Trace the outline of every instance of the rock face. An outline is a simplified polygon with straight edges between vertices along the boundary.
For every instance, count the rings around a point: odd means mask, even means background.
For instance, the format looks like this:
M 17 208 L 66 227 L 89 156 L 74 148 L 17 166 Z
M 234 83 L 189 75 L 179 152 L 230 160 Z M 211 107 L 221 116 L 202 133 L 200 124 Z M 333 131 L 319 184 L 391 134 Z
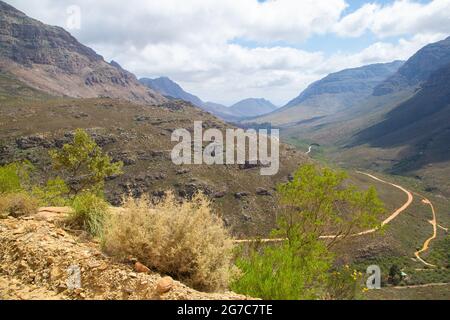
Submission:
M 430 44 L 421 49 L 414 55 L 393 75 L 374 89 L 374 96 L 381 96 L 389 94 L 401 90 L 411 87 L 415 89 L 427 80 L 434 72 L 450 63 L 450 36 L 444 40 Z
M 339 72 L 333 73 L 318 81 L 312 84 L 297 97 L 291 101 L 284 107 L 266 116 L 259 117 L 256 122 L 260 123 L 269 122 L 275 125 L 287 126 L 288 125 L 301 125 L 309 121 L 317 120 L 324 117 L 341 113 L 356 105 L 368 97 L 372 95 L 374 89 L 384 81 L 395 73 L 403 63 L 402 61 L 395 61 L 395 62 L 384 64 L 376 64 L 350 69 L 346 69 Z
M 0 300 L 31 300 L 35 299 L 66 300 L 145 300 L 154 299 L 177 300 L 243 300 L 248 298 L 231 292 L 223 293 L 202 293 L 194 290 L 170 278 L 163 278 L 158 274 L 150 272 L 142 273 L 135 273 L 132 265 L 115 262 L 99 250 L 98 244 L 81 239 L 76 235 L 67 232 L 54 223 L 36 220 L 34 215 L 23 219 L 15 219 L 11 218 L 0 220 Z
M 32 87 L 54 95 L 86 98 L 103 97 L 120 98 L 140 103 L 155 104 L 163 102 L 167 100 L 156 92 L 141 85 L 133 74 L 123 69 L 115 62 L 109 64 L 93 50 L 81 44 L 64 29 L 46 25 L 27 16 L 6 3 L 0 1 L 0 70 L 8 72 Z

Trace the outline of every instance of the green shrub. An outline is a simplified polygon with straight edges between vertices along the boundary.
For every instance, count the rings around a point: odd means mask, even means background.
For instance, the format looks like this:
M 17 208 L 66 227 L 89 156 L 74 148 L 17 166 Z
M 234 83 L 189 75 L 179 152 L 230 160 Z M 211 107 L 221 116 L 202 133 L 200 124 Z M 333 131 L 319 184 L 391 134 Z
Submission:
M 300 248 L 291 243 L 286 242 L 279 245 L 265 247 L 261 253 L 253 249 L 248 257 L 238 259 L 237 264 L 242 273 L 241 277 L 231 284 L 231 289 L 235 292 L 268 300 L 294 300 L 317 299 L 322 297 L 324 293 L 324 285 L 327 279 L 327 272 L 330 267 L 331 257 L 323 243 L 315 242 L 307 247 Z
M 234 271 L 232 262 L 233 254 L 233 246 L 232 241 L 220 218 L 211 212 L 210 203 L 204 195 L 197 195 L 191 200 L 180 204 L 173 194 L 169 194 L 163 201 L 155 205 L 147 199 L 128 199 L 124 206 L 124 211 L 119 214 L 112 215 L 105 228 L 103 243 L 103 248 L 107 253 L 122 259 L 132 256 L 149 267 L 163 274 L 169 275 L 199 290 L 214 291 L 227 288 Z
M 0 194 L 0 217 L 3 218 L 10 216 L 18 218 L 18 217 L 31 215 L 36 213 L 38 208 L 38 201 L 34 198 L 25 192 L 19 192 L 17 193 Z
M 74 141 L 70 144 L 65 144 L 61 150 L 52 150 L 50 153 L 53 163 L 54 168 L 61 171 L 69 186 L 71 195 L 76 195 L 85 191 L 97 192 L 103 190 L 105 178 L 122 173 L 123 162 L 118 162 L 112 163 L 110 158 L 83 129 L 79 129 L 75 131 Z
M 352 300 L 359 299 L 363 290 L 362 281 L 363 283 L 363 274 L 360 272 L 351 268 L 347 265 L 343 267 L 329 273 L 327 281 L 327 285 L 325 298 L 333 300 Z
M 42 187 L 36 186 L 33 187 L 32 192 L 33 196 L 37 198 L 42 206 L 63 206 L 67 205 L 70 201 L 66 198 L 69 192 L 69 189 L 64 181 L 64 180 L 58 178 L 52 179 L 47 181 L 46 185 Z
M 249 256 L 240 258 L 237 263 L 243 274 L 231 287 L 237 292 L 265 299 L 349 299 L 355 296 L 355 285 L 351 276 L 339 277 L 332 273 L 333 258 L 330 249 L 338 243 L 364 228 L 374 228 L 380 225 L 378 218 L 384 211 L 382 204 L 373 188 L 365 192 L 361 192 L 347 183 L 345 173 L 306 164 L 296 172 L 292 181 L 279 186 L 280 201 L 283 209 L 279 216 L 278 229 L 273 232 L 274 237 L 285 239 L 284 244 L 268 247 L 261 251 L 253 250 Z
M 69 221 L 87 231 L 94 236 L 101 236 L 105 221 L 109 213 L 109 205 L 104 199 L 93 193 L 86 192 L 80 194 L 75 197 L 72 204 L 73 212 L 69 217 Z
M 22 163 L 13 163 L 6 165 L 0 167 L 0 193 L 12 193 L 16 192 L 23 191 L 29 183 L 29 174 L 32 169 L 32 165 L 26 161 Z

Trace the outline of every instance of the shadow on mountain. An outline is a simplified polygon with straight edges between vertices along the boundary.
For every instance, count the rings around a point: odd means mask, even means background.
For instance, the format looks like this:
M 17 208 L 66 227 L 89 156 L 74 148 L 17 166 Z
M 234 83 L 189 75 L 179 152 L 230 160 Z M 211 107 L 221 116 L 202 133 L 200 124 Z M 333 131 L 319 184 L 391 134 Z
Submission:
M 428 81 L 423 84 L 421 89 L 417 91 L 415 95 L 397 107 L 386 115 L 383 121 L 359 132 L 353 138 L 353 142 L 346 147 L 352 147 L 365 144 L 379 148 L 389 148 L 401 146 L 408 146 L 400 162 L 400 169 L 394 171 L 408 171 L 416 169 L 430 163 L 442 162 L 450 160 L 450 64 L 431 75 Z

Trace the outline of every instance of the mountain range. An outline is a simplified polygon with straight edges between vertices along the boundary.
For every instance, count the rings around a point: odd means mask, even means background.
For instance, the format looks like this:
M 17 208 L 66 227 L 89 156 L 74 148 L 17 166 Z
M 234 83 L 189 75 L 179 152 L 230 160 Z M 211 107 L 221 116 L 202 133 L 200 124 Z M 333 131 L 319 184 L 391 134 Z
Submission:
M 140 103 L 156 104 L 167 101 L 162 95 L 140 84 L 135 76 L 122 68 L 115 62 L 108 63 L 93 50 L 83 45 L 62 28 L 46 25 L 27 16 L 13 7 L 0 0 L 0 70 L 12 74 L 21 81 L 35 88 L 53 95 L 62 96 L 88 98 L 103 97 L 120 98 Z
M 161 77 L 156 79 L 142 78 L 139 81 L 144 85 L 151 89 L 156 91 L 168 98 L 179 99 L 190 102 L 194 105 L 223 119 L 229 121 L 237 121 L 247 118 L 260 116 L 272 112 L 278 108 L 269 101 L 264 99 L 250 98 L 240 101 L 229 107 L 213 102 L 204 102 L 197 96 L 187 92 L 178 84 L 167 77 Z

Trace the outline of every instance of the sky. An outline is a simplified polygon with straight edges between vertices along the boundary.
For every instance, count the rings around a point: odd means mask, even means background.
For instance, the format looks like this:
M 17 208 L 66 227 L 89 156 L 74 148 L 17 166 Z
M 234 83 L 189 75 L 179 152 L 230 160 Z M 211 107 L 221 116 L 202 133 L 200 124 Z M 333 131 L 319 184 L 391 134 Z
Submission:
M 265 0 L 95 0 L 5 0 L 28 15 L 49 24 L 61 26 L 70 32 L 82 43 L 94 49 L 108 61 L 114 60 L 139 77 L 151 77 L 167 76 L 181 85 L 185 90 L 198 96 L 203 100 L 230 105 L 247 97 L 265 98 L 280 106 L 294 98 L 311 83 L 329 74 L 340 70 L 369 64 L 405 60 L 426 44 L 444 39 L 450 35 L 450 0 Z

